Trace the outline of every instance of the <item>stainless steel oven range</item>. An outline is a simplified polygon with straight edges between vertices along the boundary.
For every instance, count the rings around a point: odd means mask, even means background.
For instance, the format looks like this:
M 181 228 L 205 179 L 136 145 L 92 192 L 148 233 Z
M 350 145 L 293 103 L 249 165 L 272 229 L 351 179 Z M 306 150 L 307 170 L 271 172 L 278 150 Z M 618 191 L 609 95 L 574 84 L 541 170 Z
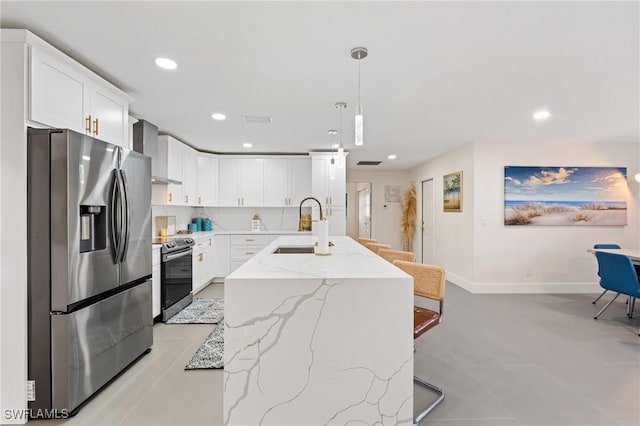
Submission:
M 161 295 L 162 321 L 165 322 L 174 315 L 192 302 L 192 284 L 193 280 L 192 271 L 192 254 L 195 243 L 192 238 L 180 238 L 164 243 L 161 248 Z

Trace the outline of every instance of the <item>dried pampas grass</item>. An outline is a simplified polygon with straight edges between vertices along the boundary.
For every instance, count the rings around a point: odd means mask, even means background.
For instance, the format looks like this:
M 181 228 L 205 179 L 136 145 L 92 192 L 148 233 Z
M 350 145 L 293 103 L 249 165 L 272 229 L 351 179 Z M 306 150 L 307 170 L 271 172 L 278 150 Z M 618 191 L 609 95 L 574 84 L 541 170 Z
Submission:
M 401 226 L 403 237 L 403 251 L 411 251 L 411 239 L 415 230 L 416 216 L 417 209 L 416 188 L 414 183 L 411 183 L 409 187 L 403 195 L 401 207 Z

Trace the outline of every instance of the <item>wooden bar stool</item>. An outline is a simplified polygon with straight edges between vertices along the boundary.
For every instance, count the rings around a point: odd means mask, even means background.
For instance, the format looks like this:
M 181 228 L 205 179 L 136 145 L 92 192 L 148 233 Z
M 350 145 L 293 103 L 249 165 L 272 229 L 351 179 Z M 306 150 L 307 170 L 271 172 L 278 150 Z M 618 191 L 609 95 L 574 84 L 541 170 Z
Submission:
M 387 244 L 375 243 L 368 243 L 364 246 L 375 253 L 379 253 L 377 252 L 381 249 L 391 249 L 391 246 Z
M 396 260 L 401 260 L 411 262 L 415 262 L 415 254 L 411 252 L 388 249 L 381 249 L 378 251 L 378 255 L 379 255 L 386 260 L 392 263 Z
M 393 264 L 403 270 L 414 278 L 414 294 L 418 296 L 438 301 L 439 305 L 438 312 L 428 309 L 414 306 L 414 340 L 418 338 L 431 329 L 441 323 L 443 308 L 445 281 L 445 272 L 444 268 L 437 266 L 427 265 L 399 260 L 395 260 Z M 418 424 L 421 421 L 437 406 L 442 402 L 445 396 L 442 389 L 419 378 L 414 375 L 414 383 L 430 390 L 437 394 L 437 399 L 419 413 L 414 420 L 414 424 Z
M 368 238 L 362 237 L 358 237 L 357 240 L 360 244 L 365 245 L 368 243 L 375 243 L 378 241 L 375 239 Z

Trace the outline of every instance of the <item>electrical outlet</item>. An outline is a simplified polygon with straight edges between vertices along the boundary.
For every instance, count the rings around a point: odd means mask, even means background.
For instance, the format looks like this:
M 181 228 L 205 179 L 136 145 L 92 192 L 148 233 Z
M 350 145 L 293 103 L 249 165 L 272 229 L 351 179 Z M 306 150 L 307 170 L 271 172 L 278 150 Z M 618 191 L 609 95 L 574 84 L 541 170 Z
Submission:
M 27 395 L 26 396 L 27 401 L 34 401 L 36 400 L 35 391 L 35 381 L 33 380 L 28 380 L 27 382 L 26 391 Z

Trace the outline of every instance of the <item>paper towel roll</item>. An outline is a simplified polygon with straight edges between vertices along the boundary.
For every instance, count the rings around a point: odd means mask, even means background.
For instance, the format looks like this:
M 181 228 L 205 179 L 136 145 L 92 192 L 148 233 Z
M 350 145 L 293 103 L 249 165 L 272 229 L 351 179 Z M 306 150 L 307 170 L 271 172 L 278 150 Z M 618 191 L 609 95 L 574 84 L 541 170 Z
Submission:
M 329 254 L 329 237 L 328 232 L 329 230 L 328 221 L 325 219 L 316 222 L 317 229 L 318 243 L 315 250 L 315 253 L 320 254 Z

